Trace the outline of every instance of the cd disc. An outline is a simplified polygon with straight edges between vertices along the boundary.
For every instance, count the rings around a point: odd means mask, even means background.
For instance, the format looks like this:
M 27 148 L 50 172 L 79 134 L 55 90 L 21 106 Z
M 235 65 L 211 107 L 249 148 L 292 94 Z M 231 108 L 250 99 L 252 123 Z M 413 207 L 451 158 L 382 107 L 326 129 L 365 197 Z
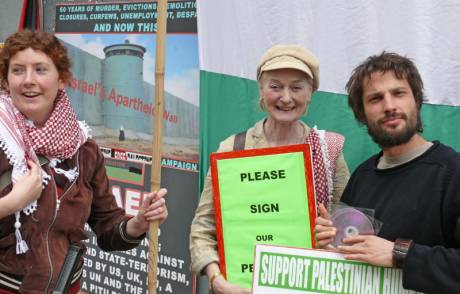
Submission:
M 336 236 L 332 243 L 333 246 L 341 245 L 343 239 L 350 236 L 361 235 L 375 235 L 374 229 L 372 223 L 368 217 L 363 213 L 355 208 L 349 207 L 342 207 L 344 208 L 339 208 L 332 213 L 331 218 L 333 224 L 337 229 Z

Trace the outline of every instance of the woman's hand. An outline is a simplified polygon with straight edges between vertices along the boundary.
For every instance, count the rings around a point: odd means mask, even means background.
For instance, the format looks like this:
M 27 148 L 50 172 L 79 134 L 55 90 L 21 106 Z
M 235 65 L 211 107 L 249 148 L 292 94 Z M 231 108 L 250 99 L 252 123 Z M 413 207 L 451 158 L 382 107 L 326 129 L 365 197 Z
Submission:
M 251 294 L 251 290 L 243 288 L 235 284 L 233 284 L 224 279 L 223 276 L 219 276 L 213 280 L 213 283 L 212 288 L 214 293 L 217 294 Z
M 216 272 L 217 273 L 221 272 L 217 263 L 214 262 L 207 265 L 204 271 L 209 278 L 211 284 L 210 286 L 215 294 L 250 294 L 252 290 L 243 288 L 235 284 L 229 282 L 221 275 L 215 276 Z
M 27 163 L 29 169 L 13 186 L 13 188 L 10 194 L 8 194 L 9 200 L 12 206 L 10 207 L 15 210 L 13 212 L 17 211 L 23 208 L 29 204 L 33 201 L 38 199 L 40 196 L 43 188 L 41 170 L 40 166 L 31 160 L 28 160 Z
M 318 208 L 319 210 L 319 216 L 316 218 L 314 231 L 315 235 L 316 245 L 317 248 L 326 249 L 335 249 L 331 244 L 334 239 L 336 235 L 336 228 L 334 227 L 326 208 L 321 203 Z
M 166 189 L 162 188 L 157 192 L 152 192 L 146 194 L 137 215 L 133 218 L 128 221 L 126 229 L 128 234 L 132 237 L 137 238 L 148 230 L 149 226 L 149 222 L 158 220 L 160 224 L 164 222 L 168 215 L 164 197 L 167 193 Z
M 24 175 L 20 177 L 18 181 L 14 184 L 12 190 L 6 195 L 2 198 L 0 198 L 0 219 L 22 209 L 32 202 L 40 197 L 43 188 L 42 183 L 42 179 L 41 170 L 40 166 L 36 164 L 32 161 L 27 161 L 29 169 Z

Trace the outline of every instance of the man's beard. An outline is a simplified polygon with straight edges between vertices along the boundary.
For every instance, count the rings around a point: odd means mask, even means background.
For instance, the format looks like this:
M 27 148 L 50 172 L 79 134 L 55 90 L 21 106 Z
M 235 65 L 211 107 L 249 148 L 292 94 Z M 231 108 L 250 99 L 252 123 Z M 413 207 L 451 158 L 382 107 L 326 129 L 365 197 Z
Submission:
M 404 113 L 392 113 L 385 116 L 384 118 L 380 119 L 376 122 L 367 122 L 367 129 L 369 134 L 372 138 L 374 142 L 382 148 L 388 148 L 403 144 L 408 142 L 421 128 L 421 122 L 419 114 L 416 110 L 412 116 L 408 117 L 408 115 Z M 397 117 L 405 120 L 406 124 L 403 130 L 388 130 L 382 127 L 382 123 L 386 120 Z

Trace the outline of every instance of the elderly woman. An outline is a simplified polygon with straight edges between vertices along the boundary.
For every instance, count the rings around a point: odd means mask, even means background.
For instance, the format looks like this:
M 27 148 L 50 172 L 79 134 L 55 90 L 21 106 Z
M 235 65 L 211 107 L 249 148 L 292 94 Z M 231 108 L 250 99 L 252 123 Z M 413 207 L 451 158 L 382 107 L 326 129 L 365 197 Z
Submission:
M 315 56 L 305 48 L 295 45 L 275 45 L 264 54 L 257 69 L 260 97 L 259 104 L 267 113 L 267 117 L 245 132 L 232 136 L 221 142 L 218 152 L 306 143 L 310 144 L 312 149 L 315 189 L 317 203 L 326 205 L 330 201 L 338 202 L 349 177 L 349 172 L 342 153 L 344 138 L 338 134 L 321 131 L 309 127 L 300 120 L 301 116 L 306 113 L 313 92 L 317 90 L 319 85 L 319 64 Z M 217 247 L 213 197 L 210 176 L 208 172 L 201 198 L 191 229 L 190 245 L 192 264 L 192 270 L 196 273 L 204 273 L 209 277 L 211 290 L 215 293 L 250 293 L 249 290 L 227 282 L 220 273 Z
M 103 157 L 96 143 L 88 137 L 89 127 L 77 119 L 64 88 L 71 76 L 69 59 L 65 48 L 53 35 L 43 32 L 22 31 L 8 37 L 0 54 L 0 79 L 4 92 L 0 97 L 0 174 L 1 180 L 0 201 L 0 293 L 50 293 L 54 288 L 70 243 L 82 246 L 82 240 L 88 238 L 83 229 L 86 221 L 98 236 L 98 245 L 104 250 L 127 250 L 137 246 L 144 237 L 150 221 L 157 220 L 163 221 L 167 216 L 164 198 L 166 192 L 163 188 L 157 193 L 147 193 L 138 215 L 134 217 L 126 215 L 123 209 L 119 208 L 109 188 L 109 183 L 105 170 Z M 78 293 L 81 270 L 77 270 L 72 279 L 73 283 L 68 293 Z M 79 260 L 80 269 L 83 263 Z

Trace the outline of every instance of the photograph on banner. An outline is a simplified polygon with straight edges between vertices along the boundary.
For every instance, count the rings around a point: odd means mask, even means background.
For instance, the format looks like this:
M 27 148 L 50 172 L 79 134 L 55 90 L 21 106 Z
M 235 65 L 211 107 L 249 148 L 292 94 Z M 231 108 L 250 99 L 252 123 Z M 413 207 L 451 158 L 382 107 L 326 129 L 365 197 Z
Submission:
M 93 137 L 99 145 L 106 159 L 106 168 L 112 190 L 119 206 L 124 208 L 128 214 L 136 215 L 144 196 L 151 186 L 152 140 L 154 123 L 156 34 L 157 3 L 153 1 L 127 1 L 114 3 L 62 3 L 55 6 L 56 17 L 55 34 L 65 45 L 71 58 L 73 76 L 66 90 L 79 119 L 85 121 L 91 128 Z M 165 59 L 163 131 L 161 186 L 169 189 L 166 200 L 169 211 L 181 211 L 180 215 L 170 213 L 167 221 L 160 226 L 158 250 L 158 293 L 194 293 L 194 278 L 189 270 L 190 261 L 188 242 L 191 221 L 197 204 L 198 184 L 199 89 L 198 42 L 196 31 L 196 1 L 168 1 L 168 31 L 165 42 Z M 147 293 L 147 276 L 148 238 L 139 247 L 127 252 L 106 253 L 98 249 L 93 233 L 87 228 L 90 238 L 87 244 L 88 250 L 83 271 L 82 290 L 91 293 Z
M 285 294 L 326 293 L 372 293 L 376 294 L 397 293 L 420 293 L 412 290 L 407 290 L 402 287 L 402 269 L 380 267 L 361 262 L 344 259 L 341 254 L 326 251 L 268 245 L 256 245 L 254 263 L 253 294 Z
M 249 288 L 252 282 L 254 248 L 255 244 L 274 244 L 310 248 L 314 247 L 313 229 L 316 210 L 313 183 L 310 149 L 308 144 L 295 145 L 229 152 L 215 153 L 211 154 L 211 169 L 216 221 L 216 231 L 221 270 L 230 282 Z
M 93 131 L 93 136 L 100 145 L 147 153 L 151 153 L 152 127 L 154 118 L 155 34 L 57 34 L 58 38 L 64 42 L 73 61 L 73 77 L 67 90 L 79 118 L 87 123 Z M 164 137 L 163 156 L 198 161 L 199 107 L 199 85 L 197 51 L 197 35 L 183 35 L 167 35 L 166 42 L 166 57 L 163 126 Z

